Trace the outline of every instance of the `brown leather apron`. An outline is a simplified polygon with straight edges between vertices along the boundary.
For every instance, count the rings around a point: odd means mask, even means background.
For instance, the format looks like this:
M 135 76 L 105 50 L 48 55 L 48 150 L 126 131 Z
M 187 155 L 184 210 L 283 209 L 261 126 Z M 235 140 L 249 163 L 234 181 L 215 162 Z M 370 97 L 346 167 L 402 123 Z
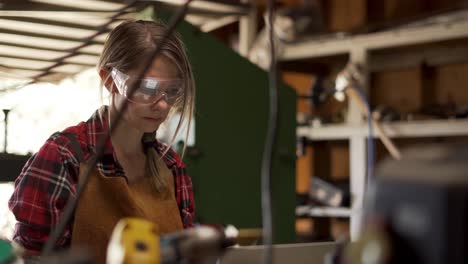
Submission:
M 118 221 L 122 218 L 127 217 L 140 217 L 154 222 L 159 229 L 159 235 L 180 231 L 183 227 L 178 206 L 175 199 L 174 186 L 174 179 L 172 173 L 165 164 L 159 157 L 157 160 L 158 169 L 168 186 L 167 192 L 160 194 L 156 193 L 151 184 L 149 176 L 133 184 L 129 185 L 124 177 L 108 177 L 101 175 L 96 168 L 90 177 L 89 181 L 80 198 L 75 212 L 75 216 L 73 225 L 71 245 L 74 247 L 78 246 L 88 248 L 94 256 L 94 263 L 105 263 L 108 243 L 113 230 Z M 86 164 L 80 164 L 80 172 L 84 172 Z

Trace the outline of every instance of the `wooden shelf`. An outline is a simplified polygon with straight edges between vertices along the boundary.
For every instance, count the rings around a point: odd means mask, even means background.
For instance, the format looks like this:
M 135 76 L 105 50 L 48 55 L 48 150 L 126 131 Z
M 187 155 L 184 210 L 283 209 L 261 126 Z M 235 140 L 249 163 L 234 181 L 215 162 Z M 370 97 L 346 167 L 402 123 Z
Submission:
M 459 136 L 468 135 L 468 120 L 464 119 L 456 119 L 452 120 L 435 120 L 413 121 L 402 121 L 387 123 L 382 123 L 382 127 L 389 137 L 396 138 L 449 136 Z M 343 124 L 326 125 L 315 127 L 297 127 L 297 137 L 305 137 L 311 140 L 339 140 L 348 139 L 354 136 L 368 136 L 368 130 L 367 123 L 359 126 L 355 126 Z M 376 137 L 376 132 L 374 129 L 374 137 Z
M 370 74 L 372 69 L 380 70 L 390 68 L 394 70 L 402 68 L 402 63 L 407 63 L 406 66 L 415 64 L 419 65 L 421 61 L 428 61 L 435 58 L 437 62 L 450 63 L 460 63 L 459 57 L 463 59 L 464 50 L 451 50 L 454 41 L 468 38 L 468 27 L 467 10 L 436 16 L 400 27 L 368 34 L 344 35 L 337 34 L 332 37 L 318 37 L 307 39 L 293 43 L 282 43 L 281 51 L 278 60 L 283 61 L 293 61 L 304 60 L 308 62 L 323 58 L 334 57 L 344 58 L 355 64 L 362 64 L 366 75 Z M 352 242 L 357 239 L 362 228 L 363 204 L 366 187 L 367 144 L 366 140 L 369 135 L 366 121 L 361 122 L 362 114 L 357 103 L 351 99 L 347 105 L 346 117 L 347 123 L 316 126 L 298 126 L 295 135 L 317 141 L 338 140 L 349 140 L 349 159 L 350 191 L 353 198 L 351 202 L 351 208 L 316 207 L 304 206 L 296 207 L 296 216 L 325 217 L 350 217 L 350 235 Z M 390 138 L 413 138 L 436 137 L 468 136 L 468 119 L 458 119 L 456 120 L 435 120 L 403 121 L 383 123 L 383 129 Z M 445 50 L 437 50 L 437 56 L 421 55 L 420 47 L 438 46 L 442 41 Z M 365 78 L 362 88 L 365 92 L 374 91 L 370 85 L 370 78 Z M 448 87 L 459 87 L 458 82 L 450 83 L 446 81 L 442 84 Z M 402 59 L 390 52 L 392 49 L 400 50 Z M 385 56 L 392 56 L 393 64 L 381 65 L 388 60 Z M 378 136 L 375 128 L 373 137 Z M 463 79 L 463 73 L 456 75 Z M 446 56 L 446 52 L 453 55 Z M 420 90 L 421 94 L 427 90 Z M 426 45 L 433 43 L 438 45 Z M 420 87 L 424 87 L 421 82 Z
M 446 21 L 437 23 L 428 23 L 425 25 L 406 27 L 368 34 L 363 34 L 352 36 L 336 37 L 324 39 L 316 39 L 304 40 L 297 43 L 285 44 L 283 53 L 279 59 L 284 61 L 311 58 L 316 58 L 337 55 L 343 55 L 348 54 L 357 49 L 374 50 L 399 47 L 426 43 L 430 43 L 468 37 L 468 20 L 456 19 L 456 15 L 453 19 L 447 19 Z
M 325 207 L 303 206 L 297 206 L 296 209 L 296 216 L 301 216 L 322 217 L 350 217 L 351 215 L 351 210 L 350 208 L 342 207 Z

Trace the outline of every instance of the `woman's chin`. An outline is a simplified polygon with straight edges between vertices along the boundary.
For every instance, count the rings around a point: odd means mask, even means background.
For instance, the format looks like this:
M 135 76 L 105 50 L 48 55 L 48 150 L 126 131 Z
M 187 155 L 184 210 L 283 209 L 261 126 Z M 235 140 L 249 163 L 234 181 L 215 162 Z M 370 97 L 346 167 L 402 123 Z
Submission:
M 156 123 L 158 124 L 145 124 L 141 126 L 141 130 L 145 133 L 151 133 L 158 130 L 158 129 L 160 125 L 160 123 Z
M 154 131 L 158 129 L 161 124 L 162 123 L 164 122 L 164 118 L 153 118 L 145 117 L 144 116 L 142 125 L 144 126 L 146 132 L 146 130 Z

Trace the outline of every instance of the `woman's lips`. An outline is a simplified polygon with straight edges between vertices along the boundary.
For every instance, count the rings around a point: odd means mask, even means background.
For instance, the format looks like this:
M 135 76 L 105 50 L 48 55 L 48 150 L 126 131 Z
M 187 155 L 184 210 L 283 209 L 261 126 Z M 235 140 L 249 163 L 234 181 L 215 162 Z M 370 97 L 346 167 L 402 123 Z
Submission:
M 158 122 L 162 121 L 162 118 L 147 117 L 144 117 L 144 119 L 150 121 L 154 122 Z

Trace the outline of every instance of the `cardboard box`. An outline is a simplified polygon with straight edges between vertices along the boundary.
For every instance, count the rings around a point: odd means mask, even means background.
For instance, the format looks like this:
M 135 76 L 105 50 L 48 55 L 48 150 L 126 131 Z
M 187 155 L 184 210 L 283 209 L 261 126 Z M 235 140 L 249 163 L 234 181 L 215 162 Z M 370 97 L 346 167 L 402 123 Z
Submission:
M 419 110 L 424 104 L 422 76 L 422 71 L 420 67 L 412 68 L 388 71 L 373 73 L 371 75 L 370 95 L 371 105 L 377 106 L 378 105 L 383 105 L 391 107 L 402 113 L 410 113 Z

